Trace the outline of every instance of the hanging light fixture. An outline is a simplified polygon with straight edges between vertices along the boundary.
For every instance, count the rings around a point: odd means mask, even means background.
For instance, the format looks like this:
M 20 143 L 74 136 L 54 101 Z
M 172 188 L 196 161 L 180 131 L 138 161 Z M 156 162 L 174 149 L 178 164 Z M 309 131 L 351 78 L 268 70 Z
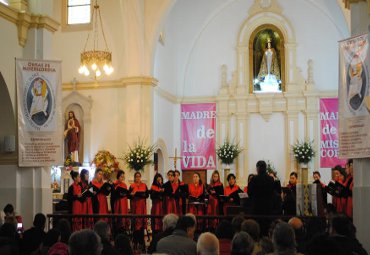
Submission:
M 92 76 L 95 80 L 99 78 L 104 74 L 109 76 L 113 72 L 112 61 L 112 53 L 109 51 L 106 40 L 102 24 L 102 21 L 99 6 L 97 0 L 96 0 L 94 5 L 92 17 L 93 31 L 92 29 L 93 43 L 93 50 L 86 50 L 90 36 L 90 32 L 88 34 L 84 49 L 81 55 L 80 66 L 78 72 L 87 76 Z M 105 50 L 99 50 L 99 26 L 98 21 L 100 24 L 101 32 L 104 40 L 105 46 Z

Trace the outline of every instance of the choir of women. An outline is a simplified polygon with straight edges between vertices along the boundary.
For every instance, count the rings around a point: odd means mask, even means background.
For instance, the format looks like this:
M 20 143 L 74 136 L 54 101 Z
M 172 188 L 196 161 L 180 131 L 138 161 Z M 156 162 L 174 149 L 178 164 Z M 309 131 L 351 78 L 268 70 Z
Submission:
M 192 177 L 192 182 L 187 185 L 180 180 L 180 172 L 171 170 L 167 173 L 167 182 L 165 182 L 161 174 L 156 173 L 149 191 L 146 184 L 142 182 L 140 172 L 134 173 L 134 182 L 128 187 L 125 182 L 125 173 L 121 170 L 117 171 L 115 183 L 103 180 L 103 173 L 102 169 L 96 169 L 94 179 L 89 183 L 89 172 L 83 168 L 79 176 L 78 172 L 71 171 L 73 183 L 68 190 L 68 195 L 72 214 L 109 214 L 109 209 L 106 196 L 111 195 L 111 212 L 118 215 L 147 215 L 146 199 L 150 196 L 152 202 L 151 215 L 159 216 L 154 219 L 152 226 L 153 232 L 161 231 L 162 227 L 160 216 L 170 213 L 181 215 L 189 212 L 195 215 L 207 215 L 214 216 L 231 213 L 229 208 L 240 205 L 239 193 L 243 192 L 236 183 L 236 177 L 232 172 L 227 176 L 228 186 L 224 188 L 220 180 L 220 173 L 216 170 L 212 173 L 209 185 L 203 184 L 200 174 L 195 172 Z M 333 168 L 333 184 L 326 185 L 320 182 L 320 173 L 315 171 L 313 175 L 315 183 L 319 184 L 326 198 L 326 191 L 333 196 L 333 203 L 337 210 L 352 217 L 353 164 L 352 160 L 348 160 L 345 170 L 339 166 Z M 129 218 L 118 218 L 116 226 L 125 229 L 131 225 L 134 232 L 134 237 L 139 245 L 143 243 L 144 230 L 147 226 L 147 220 L 140 217 L 135 219 L 131 224 Z M 72 221 L 73 230 L 79 230 L 85 227 L 90 228 L 94 223 L 92 218 L 82 218 L 75 217 Z M 295 205 L 288 207 L 288 194 L 285 194 L 283 204 L 281 199 L 276 202 L 284 205 L 284 213 L 294 214 Z M 291 172 L 287 190 L 294 191 L 297 183 L 297 173 Z M 274 180 L 274 188 L 279 199 L 281 190 L 280 183 L 276 176 L 268 177 Z M 207 221 L 207 227 L 211 228 L 217 225 L 217 221 Z M 249 175 L 248 184 L 252 184 L 251 180 L 258 177 L 258 175 Z M 252 189 L 248 185 L 244 190 L 251 195 Z M 130 209 L 127 203 L 130 199 Z M 281 209 L 275 211 L 281 212 Z

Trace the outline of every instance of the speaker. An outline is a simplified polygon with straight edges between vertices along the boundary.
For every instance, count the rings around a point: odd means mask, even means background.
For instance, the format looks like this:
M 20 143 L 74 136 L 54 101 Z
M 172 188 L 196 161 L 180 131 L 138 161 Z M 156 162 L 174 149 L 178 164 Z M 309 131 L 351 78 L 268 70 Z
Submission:
M 13 135 L 8 135 L 4 137 L 4 152 L 8 153 L 15 152 L 15 136 Z

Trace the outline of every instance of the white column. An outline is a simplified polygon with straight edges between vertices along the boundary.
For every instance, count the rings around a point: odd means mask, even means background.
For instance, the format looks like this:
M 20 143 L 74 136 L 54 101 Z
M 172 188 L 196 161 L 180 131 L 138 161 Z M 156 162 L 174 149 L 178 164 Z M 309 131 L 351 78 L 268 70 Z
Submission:
M 370 165 L 370 158 L 354 159 L 354 179 L 353 202 L 353 218 L 357 231 L 357 237 L 367 251 L 370 251 L 370 237 L 369 233 L 370 225 L 369 217 L 370 213 Z M 370 15 L 367 1 L 350 4 L 351 12 L 351 34 L 354 35 L 369 32 L 368 27 L 370 23 Z

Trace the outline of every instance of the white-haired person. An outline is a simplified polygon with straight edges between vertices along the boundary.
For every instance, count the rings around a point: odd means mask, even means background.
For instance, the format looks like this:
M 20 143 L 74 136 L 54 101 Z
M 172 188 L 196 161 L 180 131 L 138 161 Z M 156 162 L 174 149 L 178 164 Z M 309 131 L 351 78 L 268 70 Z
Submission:
M 218 255 L 220 254 L 219 249 L 219 241 L 215 235 L 209 232 L 204 232 L 206 233 L 203 233 L 199 236 L 197 244 L 197 255 Z

